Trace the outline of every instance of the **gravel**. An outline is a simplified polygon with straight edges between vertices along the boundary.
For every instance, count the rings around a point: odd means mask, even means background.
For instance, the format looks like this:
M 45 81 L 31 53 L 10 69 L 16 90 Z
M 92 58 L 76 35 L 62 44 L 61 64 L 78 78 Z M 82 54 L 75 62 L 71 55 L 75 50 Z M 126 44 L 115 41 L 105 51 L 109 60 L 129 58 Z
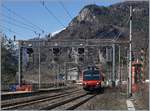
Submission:
M 106 88 L 103 94 L 99 94 L 95 97 L 84 104 L 77 108 L 77 110 L 127 110 L 126 99 L 126 93 L 122 92 L 122 90 L 118 88 L 108 88 L 107 90 Z

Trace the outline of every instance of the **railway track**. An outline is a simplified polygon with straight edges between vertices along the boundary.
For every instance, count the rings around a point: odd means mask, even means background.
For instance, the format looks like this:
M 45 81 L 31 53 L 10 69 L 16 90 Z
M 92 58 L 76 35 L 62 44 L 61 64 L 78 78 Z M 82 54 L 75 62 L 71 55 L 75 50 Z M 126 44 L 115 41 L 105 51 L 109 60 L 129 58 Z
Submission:
M 74 109 L 81 105 L 87 101 L 95 96 L 96 96 L 96 94 L 92 95 L 90 95 L 87 93 L 83 91 L 79 91 L 79 92 L 72 93 L 66 96 L 56 99 L 50 101 L 46 101 L 46 102 L 39 104 L 34 105 L 36 106 L 26 107 L 22 108 L 22 110 L 32 109 L 37 110 L 37 109 L 42 110 L 47 110 L 60 109 L 58 110 L 67 109 Z M 66 107 L 63 106 L 66 105 Z
M 81 90 L 76 90 L 68 92 L 63 93 L 63 94 L 52 96 L 46 98 L 38 99 L 26 102 L 18 103 L 9 105 L 9 106 L 2 107 L 2 110 L 12 110 L 17 109 L 22 110 L 37 109 L 35 110 L 39 109 L 42 110 L 59 109 L 72 110 L 76 108 L 84 103 L 90 99 L 96 96 L 96 94 L 89 94 L 80 89 Z
M 16 99 L 6 100 L 2 101 L 1 106 L 2 110 L 30 110 L 28 109 L 37 110 L 52 110 L 50 109 L 59 110 L 71 110 L 75 109 L 89 100 L 97 95 L 98 94 L 89 94 L 81 89 L 79 88 L 75 88 L 77 89 L 73 89 L 62 91 L 64 92 L 51 93 L 43 95 L 44 94 L 28 97 L 16 98 L 20 101 L 16 101 Z M 10 102 L 13 100 L 15 102 Z
M 48 94 L 40 96 L 41 95 L 37 96 L 27 97 L 20 98 L 16 98 L 20 101 L 16 101 L 16 99 L 14 99 L 13 103 L 12 100 L 8 100 L 2 101 L 1 108 L 2 106 L 2 110 L 4 110 L 17 109 L 28 106 L 35 104 L 37 104 L 43 102 L 48 101 L 59 98 L 69 95 L 69 94 L 77 92 L 81 90 L 82 89 L 76 89 L 72 90 L 69 90 L 59 93 Z
M 47 90 L 42 90 L 30 92 L 22 92 L 16 93 L 18 92 L 10 93 L 5 93 L 7 94 L 3 93 L 5 94 L 2 93 L 1 98 L 2 102 L 4 100 L 8 100 L 13 99 L 25 97 L 34 96 L 36 95 L 49 93 L 54 92 L 62 91 L 68 89 L 72 89 L 76 87 L 68 86 L 68 87 L 60 88 L 53 89 Z
M 43 107 L 40 108 L 40 110 L 49 110 L 53 109 L 57 107 L 65 104 L 71 102 L 75 100 L 83 97 L 87 95 L 87 93 L 79 92 L 75 94 L 70 95 L 72 96 L 66 97 L 65 97 L 60 100 L 59 99 L 54 101 L 55 102 L 51 102 Z
M 86 94 L 88 95 L 86 95 L 82 97 L 74 99 L 76 100 L 72 99 L 69 103 L 66 103 L 55 108 L 52 110 L 73 110 L 77 108 L 81 105 L 85 103 L 89 100 L 96 96 L 96 94 L 92 95 Z M 60 104 L 61 104 L 61 103 L 60 102 Z

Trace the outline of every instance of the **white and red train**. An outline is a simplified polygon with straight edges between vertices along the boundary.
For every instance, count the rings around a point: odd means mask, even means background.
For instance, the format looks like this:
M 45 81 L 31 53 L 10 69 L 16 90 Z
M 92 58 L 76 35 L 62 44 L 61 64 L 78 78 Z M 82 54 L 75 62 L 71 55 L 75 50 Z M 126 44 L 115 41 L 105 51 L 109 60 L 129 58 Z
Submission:
M 104 89 L 104 75 L 100 69 L 101 68 L 94 67 L 96 66 L 93 66 L 89 67 L 85 70 L 82 71 L 82 81 L 83 89 L 87 91 L 103 91 Z

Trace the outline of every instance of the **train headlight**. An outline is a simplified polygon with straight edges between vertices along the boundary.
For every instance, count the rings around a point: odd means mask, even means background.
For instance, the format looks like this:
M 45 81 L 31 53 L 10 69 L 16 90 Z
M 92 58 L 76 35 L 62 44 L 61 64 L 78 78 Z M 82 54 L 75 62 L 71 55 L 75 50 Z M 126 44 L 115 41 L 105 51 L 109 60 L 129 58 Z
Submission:
M 83 82 L 83 85 L 87 85 L 86 81 L 84 84 Z
M 99 82 L 95 83 L 98 85 L 99 85 Z

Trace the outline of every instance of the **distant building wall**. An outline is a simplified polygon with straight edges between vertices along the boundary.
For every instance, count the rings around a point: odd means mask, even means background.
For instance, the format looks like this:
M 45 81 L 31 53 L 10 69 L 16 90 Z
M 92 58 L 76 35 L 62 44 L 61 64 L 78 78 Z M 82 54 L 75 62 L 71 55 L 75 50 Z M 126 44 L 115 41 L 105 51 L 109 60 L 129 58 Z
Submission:
M 72 70 L 74 71 L 69 71 L 68 74 L 67 79 L 70 80 L 78 80 L 79 76 L 78 78 L 79 74 L 78 76 L 78 71 L 76 70 Z

